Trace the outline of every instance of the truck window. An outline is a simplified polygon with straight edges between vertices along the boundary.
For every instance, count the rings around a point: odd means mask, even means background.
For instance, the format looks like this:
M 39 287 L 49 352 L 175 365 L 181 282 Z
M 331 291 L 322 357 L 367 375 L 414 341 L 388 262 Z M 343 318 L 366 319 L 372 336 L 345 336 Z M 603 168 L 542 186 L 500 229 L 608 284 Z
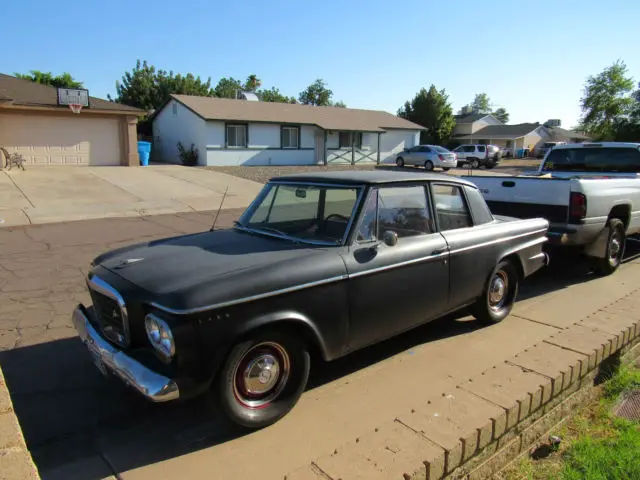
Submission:
M 637 148 L 629 147 L 581 147 L 577 148 L 556 148 L 552 150 L 547 157 L 542 170 L 564 172 L 572 171 L 595 172 L 609 172 L 636 173 L 640 172 L 640 152 Z
M 464 188 L 475 225 L 478 225 L 488 223 L 494 220 L 493 216 L 488 207 L 479 189 L 469 186 L 465 186 Z

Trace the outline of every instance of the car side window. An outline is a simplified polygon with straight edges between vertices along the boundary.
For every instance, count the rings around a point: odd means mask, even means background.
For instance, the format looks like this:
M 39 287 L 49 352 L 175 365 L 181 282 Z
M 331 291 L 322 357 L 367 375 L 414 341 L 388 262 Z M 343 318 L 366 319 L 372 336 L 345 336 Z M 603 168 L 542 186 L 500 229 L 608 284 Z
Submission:
M 468 153 L 472 153 L 475 152 L 475 147 L 473 146 L 465 146 L 464 148 L 464 152 Z
M 488 223 L 494 220 L 493 216 L 478 188 L 466 186 L 464 188 L 475 225 L 478 225 Z
M 421 147 L 420 150 L 420 152 L 426 153 L 430 153 L 431 151 L 429 147 Z
M 418 152 L 420 147 L 416 146 L 415 146 L 411 148 L 410 147 L 409 152 L 413 153 Z
M 484 146 L 478 146 L 478 151 L 484 153 L 486 151 L 486 147 Z
M 432 190 L 433 198 L 440 231 L 471 227 L 473 224 L 468 207 L 463 194 L 461 187 L 453 185 L 439 184 L 432 184 Z
M 425 188 L 421 186 L 412 186 L 410 187 L 392 187 L 380 188 L 378 192 L 378 215 L 377 238 L 382 238 L 385 231 L 393 231 L 401 238 L 427 234 L 432 233 L 429 211 Z
M 363 211 L 361 224 L 356 237 L 356 242 L 371 242 L 376 240 L 377 224 L 378 219 L 377 215 L 378 207 L 378 189 L 373 189 L 370 194 Z

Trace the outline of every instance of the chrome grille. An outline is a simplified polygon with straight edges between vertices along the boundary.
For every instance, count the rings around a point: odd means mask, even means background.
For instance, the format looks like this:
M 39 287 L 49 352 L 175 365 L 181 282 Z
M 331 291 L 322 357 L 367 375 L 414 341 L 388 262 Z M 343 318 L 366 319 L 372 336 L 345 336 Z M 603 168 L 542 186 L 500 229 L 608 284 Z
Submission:
M 118 292 L 100 278 L 94 276 L 87 282 L 92 299 L 95 313 L 101 330 L 104 336 L 109 340 L 121 346 L 127 346 L 129 341 L 127 312 L 124 301 Z

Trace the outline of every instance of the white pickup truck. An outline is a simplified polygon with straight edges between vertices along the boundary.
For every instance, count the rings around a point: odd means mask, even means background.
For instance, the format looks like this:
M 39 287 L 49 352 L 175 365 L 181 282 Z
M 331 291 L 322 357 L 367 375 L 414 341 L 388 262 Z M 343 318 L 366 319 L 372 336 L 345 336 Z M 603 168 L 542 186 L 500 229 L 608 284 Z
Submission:
M 542 217 L 550 222 L 548 236 L 550 245 L 580 248 L 592 264 L 593 270 L 600 275 L 607 275 L 616 271 L 622 261 L 627 236 L 640 233 L 640 143 L 603 142 L 559 145 L 549 151 L 534 174 L 514 176 L 470 176 L 464 177 L 478 186 L 493 214 L 522 218 Z

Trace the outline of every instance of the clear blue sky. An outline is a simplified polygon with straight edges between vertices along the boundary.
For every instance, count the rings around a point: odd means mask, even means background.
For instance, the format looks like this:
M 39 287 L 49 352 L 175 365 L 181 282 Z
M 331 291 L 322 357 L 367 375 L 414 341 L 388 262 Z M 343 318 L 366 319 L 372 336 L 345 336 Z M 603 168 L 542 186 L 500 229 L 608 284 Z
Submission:
M 434 83 L 439 89 L 446 88 L 455 109 L 472 100 L 475 93 L 487 92 L 495 105 L 505 107 L 511 114 L 511 123 L 543 121 L 559 117 L 565 127 L 572 127 L 580 116 L 579 101 L 585 78 L 622 58 L 636 81 L 640 81 L 639 24 L 640 0 L 534 0 L 436 0 L 327 0 L 319 2 L 272 0 L 233 2 L 211 1 L 153 1 L 119 0 L 72 3 L 32 0 L 4 2 L 0 72 L 10 74 L 36 69 L 56 73 L 69 72 L 99 98 L 115 92 L 115 81 L 134 66 L 138 57 L 162 69 L 211 77 L 214 84 L 223 75 L 243 79 L 252 72 L 260 76 L 264 87 L 276 86 L 285 94 L 295 96 L 318 76 L 326 80 L 335 97 L 351 107 L 389 110 L 392 114 L 421 88 Z

